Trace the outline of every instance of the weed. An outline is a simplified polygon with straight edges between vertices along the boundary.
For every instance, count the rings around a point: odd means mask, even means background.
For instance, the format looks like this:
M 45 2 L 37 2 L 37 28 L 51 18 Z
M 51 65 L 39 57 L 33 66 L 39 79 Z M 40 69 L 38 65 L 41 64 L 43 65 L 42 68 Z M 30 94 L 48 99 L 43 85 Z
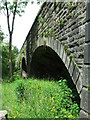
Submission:
M 3 93 L 3 101 L 2 105 L 3 111 L 5 108 L 8 112 L 8 117 L 15 118 L 72 118 L 70 119 L 78 118 L 79 114 L 79 110 L 80 110 L 78 106 L 77 101 L 72 101 L 72 99 L 76 97 L 76 93 L 74 94 L 72 94 L 72 90 L 68 87 L 67 82 L 68 81 L 64 79 L 59 80 L 58 82 L 45 80 L 33 79 L 33 78 L 31 79 L 22 79 L 17 80 L 12 83 L 6 83 L 2 85 Z M 19 100 L 20 102 L 16 101 Z

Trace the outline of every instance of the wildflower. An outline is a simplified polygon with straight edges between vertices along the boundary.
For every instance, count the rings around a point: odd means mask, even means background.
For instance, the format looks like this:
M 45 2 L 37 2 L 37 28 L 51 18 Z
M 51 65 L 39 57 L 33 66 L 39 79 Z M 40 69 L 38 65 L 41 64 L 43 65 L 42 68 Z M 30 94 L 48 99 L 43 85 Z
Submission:
M 8 80 L 8 84 L 10 81 L 11 80 Z
M 61 109 L 62 111 L 62 108 Z
M 13 117 L 16 118 L 16 116 Z
M 12 115 L 14 115 L 13 111 L 12 113 L 11 111 Z
M 25 107 L 23 106 L 22 106 L 23 108 Z
M 52 109 L 56 108 L 55 107 L 54 105 Z
M 39 109 L 36 110 L 39 111 Z
M 18 111 L 15 112 L 18 114 Z
M 68 115 L 69 118 L 73 116 L 72 115 Z

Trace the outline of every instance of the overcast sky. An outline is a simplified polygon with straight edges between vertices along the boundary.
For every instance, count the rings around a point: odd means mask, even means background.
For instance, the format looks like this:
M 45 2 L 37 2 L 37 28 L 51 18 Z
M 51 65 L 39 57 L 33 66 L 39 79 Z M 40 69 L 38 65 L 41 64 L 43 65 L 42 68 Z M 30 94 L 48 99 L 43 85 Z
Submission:
M 41 5 L 37 5 L 36 3 L 32 4 L 29 2 L 25 10 L 25 12 L 22 17 L 16 16 L 14 29 L 13 36 L 13 40 L 12 44 L 16 46 L 18 46 L 16 47 L 20 50 L 21 47 L 30 29 L 39 10 Z M 8 34 L 7 26 L 7 22 L 6 17 L 5 15 L 0 15 L 0 22 L 2 30 L 5 34 Z

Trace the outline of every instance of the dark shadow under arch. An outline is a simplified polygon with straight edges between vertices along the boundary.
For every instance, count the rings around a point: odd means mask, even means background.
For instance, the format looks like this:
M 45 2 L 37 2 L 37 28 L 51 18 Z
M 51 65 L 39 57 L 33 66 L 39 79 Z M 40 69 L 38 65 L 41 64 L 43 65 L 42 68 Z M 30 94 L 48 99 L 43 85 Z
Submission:
M 21 69 L 25 71 L 27 74 L 27 68 L 24 56 L 22 59 L 22 65 Z
M 53 78 L 57 80 L 61 78 L 61 77 L 69 79 L 67 78 L 71 78 L 70 77 L 64 64 L 58 55 L 49 47 L 45 46 L 40 46 L 42 47 L 37 48 L 34 53 L 32 57 L 32 59 L 30 69 L 30 75 L 33 75 L 34 77 L 43 78 Z
M 80 107 L 80 98 L 76 89 L 76 87 L 73 82 L 67 69 L 62 61 L 58 55 L 52 48 L 45 46 L 41 46 L 39 47 L 34 51 L 31 62 L 30 67 L 30 74 L 29 72 L 30 77 L 41 78 L 39 79 L 44 78 L 51 80 L 54 79 L 56 81 L 60 80 L 62 78 L 67 80 L 68 86 L 72 89 L 73 93 L 73 95 L 77 93 L 77 97 L 74 98 L 75 102 L 76 100 L 78 104 Z

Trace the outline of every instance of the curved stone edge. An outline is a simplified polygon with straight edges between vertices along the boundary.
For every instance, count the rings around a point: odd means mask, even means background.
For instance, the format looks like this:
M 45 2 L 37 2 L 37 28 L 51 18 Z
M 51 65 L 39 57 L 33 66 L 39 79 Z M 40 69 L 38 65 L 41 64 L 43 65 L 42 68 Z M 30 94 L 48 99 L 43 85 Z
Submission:
M 73 82 L 76 86 L 76 88 L 78 92 L 78 94 L 80 94 L 82 87 L 82 76 L 79 70 L 79 69 L 71 59 L 70 61 L 70 59 L 66 52 L 65 51 L 64 47 L 60 42 L 60 41 L 55 40 L 52 38 L 41 38 L 43 39 L 39 38 L 37 42 L 37 47 L 33 50 L 35 51 L 38 47 L 43 46 L 44 46 L 44 42 L 45 40 L 45 45 L 49 47 L 57 53 L 57 54 L 65 65 L 65 66 L 67 69 L 73 81 Z

